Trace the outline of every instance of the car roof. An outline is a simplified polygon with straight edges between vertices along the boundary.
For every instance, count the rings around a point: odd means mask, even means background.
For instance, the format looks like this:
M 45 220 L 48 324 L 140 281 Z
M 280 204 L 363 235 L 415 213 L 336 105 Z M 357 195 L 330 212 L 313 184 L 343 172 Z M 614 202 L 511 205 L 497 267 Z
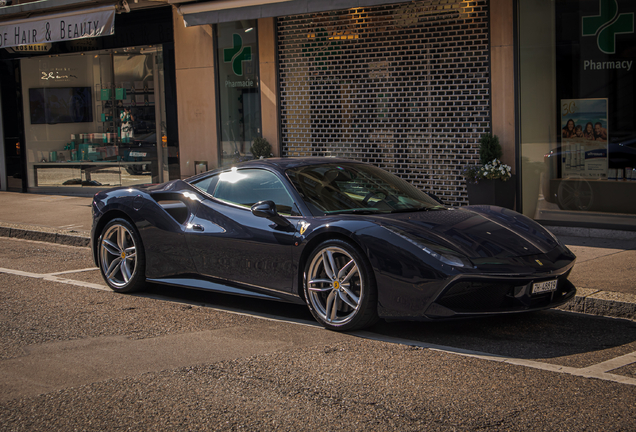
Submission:
M 278 157 L 276 158 L 256 159 L 243 162 L 239 162 L 212 170 L 192 177 L 186 180 L 189 182 L 206 176 L 210 174 L 227 170 L 233 167 L 242 168 L 269 168 L 281 172 L 291 168 L 296 168 L 304 166 L 327 164 L 342 164 L 346 163 L 365 164 L 367 163 L 344 158 L 326 157 Z
M 276 157 L 278 158 L 257 159 L 251 160 L 240 164 L 241 167 L 254 166 L 273 165 L 282 170 L 304 166 L 326 164 L 353 163 L 362 163 L 357 161 L 343 158 L 327 157 Z

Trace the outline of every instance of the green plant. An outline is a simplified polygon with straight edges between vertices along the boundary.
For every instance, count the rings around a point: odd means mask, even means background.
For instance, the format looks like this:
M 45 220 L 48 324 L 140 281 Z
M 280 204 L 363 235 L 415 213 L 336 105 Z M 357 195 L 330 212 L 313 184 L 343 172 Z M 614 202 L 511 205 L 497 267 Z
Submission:
M 511 178 L 511 167 L 507 165 L 500 162 L 499 159 L 494 159 L 482 167 L 479 173 L 482 179 L 490 179 L 506 181 Z
M 272 147 L 266 139 L 261 137 L 254 138 L 254 140 L 250 150 L 254 158 L 266 158 L 272 156 Z
M 463 169 L 462 174 L 469 183 L 477 183 L 481 180 L 489 179 L 507 181 L 511 178 L 511 167 L 500 162 L 498 158 L 493 160 L 484 165 L 468 165 Z
M 489 179 L 506 181 L 511 178 L 511 167 L 505 164 L 501 163 L 500 159 L 502 155 L 502 149 L 497 136 L 486 132 L 480 139 L 480 165 L 468 165 L 463 169 L 462 174 L 469 183 L 477 183 L 481 180 Z
M 500 160 L 503 154 L 502 149 L 497 136 L 490 133 L 485 133 L 480 139 L 480 148 L 479 152 L 480 158 L 480 162 L 483 166 L 496 159 Z

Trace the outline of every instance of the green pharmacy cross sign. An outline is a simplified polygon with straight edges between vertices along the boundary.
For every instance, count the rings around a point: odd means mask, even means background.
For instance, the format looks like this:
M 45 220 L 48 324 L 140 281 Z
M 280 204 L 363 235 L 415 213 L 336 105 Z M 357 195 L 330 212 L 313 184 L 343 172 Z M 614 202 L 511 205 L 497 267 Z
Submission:
M 634 13 L 618 13 L 618 7 L 617 0 L 599 0 L 599 4 L 600 14 L 595 16 L 587 16 L 582 18 L 582 36 L 597 36 L 597 44 L 600 50 L 606 54 L 615 54 L 616 34 L 626 34 L 634 32 Z
M 252 61 L 252 52 L 250 46 L 243 46 L 243 42 L 241 36 L 238 34 L 233 34 L 233 47 L 224 49 L 224 63 L 232 62 L 232 71 L 238 76 L 243 76 L 243 61 Z

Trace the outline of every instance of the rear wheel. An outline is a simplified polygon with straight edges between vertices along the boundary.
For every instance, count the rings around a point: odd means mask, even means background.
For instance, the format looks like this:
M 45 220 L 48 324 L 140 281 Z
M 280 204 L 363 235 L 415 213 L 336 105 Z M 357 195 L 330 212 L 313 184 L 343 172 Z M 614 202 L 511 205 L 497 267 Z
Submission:
M 144 287 L 145 279 L 145 256 L 141 240 L 135 227 L 126 220 L 118 218 L 109 222 L 104 229 L 99 239 L 99 265 L 102 276 L 112 290 L 125 293 L 137 291 Z
M 337 330 L 351 330 L 371 326 L 378 320 L 377 309 L 377 292 L 375 280 L 370 265 L 365 257 L 353 246 L 343 240 L 329 240 L 320 244 L 311 254 L 305 268 L 304 292 L 310 310 L 318 322 L 328 329 Z

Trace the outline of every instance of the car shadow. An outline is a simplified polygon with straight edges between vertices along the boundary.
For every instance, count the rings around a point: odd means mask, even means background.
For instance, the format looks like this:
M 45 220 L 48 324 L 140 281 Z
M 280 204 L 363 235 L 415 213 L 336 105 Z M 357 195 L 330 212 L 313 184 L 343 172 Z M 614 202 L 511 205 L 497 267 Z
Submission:
M 369 330 L 379 335 L 403 338 L 430 344 L 449 346 L 501 356 L 525 359 L 548 359 L 603 352 L 617 348 L 630 352 L 636 351 L 636 322 L 629 320 L 603 317 L 563 311 L 552 310 L 440 322 L 389 322 L 381 321 Z
M 399 321 L 389 322 L 382 320 L 365 332 L 369 337 L 380 339 L 387 337 L 403 339 L 429 344 L 447 346 L 499 356 L 526 359 L 553 359 L 592 353 L 604 353 L 618 349 L 628 352 L 636 351 L 636 322 L 628 320 L 602 317 L 558 310 L 534 312 L 456 320 L 429 322 Z M 264 317 L 275 317 L 283 321 L 317 324 L 306 306 L 219 293 L 154 284 L 149 284 L 147 290 L 139 295 L 195 304 Z
M 149 297 L 161 297 L 171 301 L 177 301 L 200 305 L 228 311 L 233 311 L 267 317 L 272 316 L 279 317 L 283 320 L 296 321 L 305 321 L 311 323 L 316 323 L 306 306 L 278 301 L 259 298 L 254 298 L 204 290 L 191 289 L 160 284 L 148 283 L 145 290 L 137 295 Z

